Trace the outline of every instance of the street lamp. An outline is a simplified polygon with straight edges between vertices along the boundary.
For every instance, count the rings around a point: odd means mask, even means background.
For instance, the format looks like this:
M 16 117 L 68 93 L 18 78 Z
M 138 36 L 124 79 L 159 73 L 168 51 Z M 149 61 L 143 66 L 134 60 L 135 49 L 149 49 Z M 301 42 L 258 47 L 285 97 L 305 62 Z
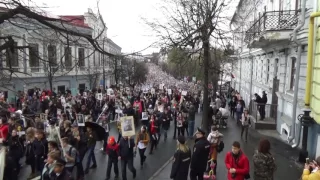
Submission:
M 105 56 L 103 52 L 103 60 L 102 58 L 103 62 L 102 61 L 103 65 L 103 90 L 105 91 L 106 90 L 106 86 L 105 81 L 106 81 L 105 76 Z M 102 46 L 104 52 L 105 36 L 103 39 L 103 48 Z

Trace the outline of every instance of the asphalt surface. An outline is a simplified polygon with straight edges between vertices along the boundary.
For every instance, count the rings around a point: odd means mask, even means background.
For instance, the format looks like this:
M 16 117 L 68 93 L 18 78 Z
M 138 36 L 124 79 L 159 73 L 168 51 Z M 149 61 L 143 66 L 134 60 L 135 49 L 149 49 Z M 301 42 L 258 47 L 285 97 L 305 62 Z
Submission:
M 160 141 L 156 150 L 150 156 L 149 154 L 150 144 L 145 154 L 147 157 L 146 162 L 143 169 L 140 168 L 140 158 L 138 154 L 134 160 L 134 167 L 136 168 L 137 172 L 136 180 L 147 180 L 167 162 L 173 155 L 176 148 L 176 140 L 173 139 L 173 134 L 174 130 L 173 121 L 168 132 L 168 138 L 165 142 L 162 134 Z M 95 153 L 97 162 L 97 168 L 92 170 L 86 175 L 85 180 L 104 180 L 106 177 L 107 161 L 108 157 L 100 151 L 101 146 L 102 148 L 102 143 L 98 142 L 95 149 Z M 31 171 L 30 166 L 24 165 L 19 176 L 19 180 L 26 180 L 29 175 Z M 111 125 L 110 135 L 114 136 L 117 140 L 118 134 L 115 126 Z M 195 128 L 201 124 L 201 114 L 197 114 L 196 117 Z M 133 179 L 132 174 L 128 168 L 127 170 L 127 179 L 129 180 Z M 118 163 L 119 169 L 119 175 L 121 178 L 121 168 L 120 163 Z M 112 167 L 111 176 L 112 180 L 114 176 L 113 169 Z M 85 165 L 87 160 L 85 156 L 83 163 Z M 136 128 L 137 132 L 140 128 Z M 24 164 L 22 159 L 21 163 Z
M 271 152 L 275 159 L 277 165 L 277 169 L 274 175 L 274 180 L 283 180 L 287 179 L 294 180 L 298 180 L 301 176 L 303 168 L 301 164 L 297 163 L 298 157 L 298 150 L 292 148 L 285 143 L 277 139 L 259 134 L 259 133 L 252 129 L 249 130 L 248 141 L 249 142 L 245 142 L 241 137 L 241 129 L 231 117 L 228 121 L 228 128 L 219 130 L 224 136 L 225 149 L 218 155 L 217 176 L 216 175 L 217 180 L 227 180 L 227 171 L 225 167 L 224 160 L 225 156 L 227 152 L 231 151 L 231 146 L 234 141 L 239 141 L 241 145 L 241 148 L 248 158 L 250 162 L 250 173 L 253 178 L 253 163 L 252 158 L 255 150 L 257 149 L 260 139 L 267 138 L 271 143 Z M 163 169 L 155 174 L 154 177 L 148 180 L 169 180 L 171 169 L 172 163 L 167 161 L 167 165 L 163 166 Z

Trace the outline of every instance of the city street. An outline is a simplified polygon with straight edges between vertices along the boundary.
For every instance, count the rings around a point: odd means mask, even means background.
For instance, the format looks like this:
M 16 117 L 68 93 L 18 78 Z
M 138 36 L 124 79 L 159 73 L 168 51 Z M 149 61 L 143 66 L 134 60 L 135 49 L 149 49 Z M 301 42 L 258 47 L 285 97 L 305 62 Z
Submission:
M 136 180 L 147 180 L 166 162 L 172 157 L 176 148 L 176 140 L 173 140 L 173 122 L 171 122 L 171 126 L 168 134 L 168 138 L 165 143 L 162 136 L 157 149 L 153 153 L 152 155 L 149 155 L 149 149 L 147 149 L 146 154 L 147 157 L 146 162 L 144 169 L 140 170 L 140 158 L 138 152 L 134 162 L 134 166 L 137 171 L 137 175 Z M 97 169 L 91 170 L 87 176 L 86 174 L 86 179 L 93 180 L 103 180 L 106 178 L 107 160 L 107 155 L 103 154 L 100 150 L 102 146 L 99 141 L 96 146 L 95 153 L 97 161 Z M 20 175 L 20 180 L 25 180 L 29 175 L 31 170 L 29 166 L 24 166 Z M 197 114 L 196 119 L 195 128 L 201 124 L 201 115 Z M 114 125 L 112 125 L 110 134 L 115 136 L 117 138 L 117 134 L 116 129 Z M 127 177 L 129 180 L 132 179 L 132 173 L 127 169 Z M 84 166 L 86 162 L 86 158 L 85 157 L 83 162 Z M 114 177 L 113 168 L 111 177 Z M 119 170 L 121 174 L 120 166 L 119 162 Z M 148 148 L 150 148 L 150 144 L 149 146 Z
M 229 150 L 230 152 L 233 141 L 240 141 L 242 149 L 249 159 L 250 163 L 250 173 L 253 178 L 253 166 L 252 157 L 256 149 L 261 138 L 267 138 L 271 143 L 271 152 L 274 156 L 277 165 L 277 169 L 274 179 L 277 180 L 282 180 L 287 179 L 294 180 L 298 180 L 301 176 L 303 166 L 297 163 L 296 162 L 298 154 L 297 150 L 291 148 L 290 146 L 279 140 L 271 137 L 265 137 L 258 133 L 254 130 L 250 130 L 247 143 L 241 139 L 241 128 L 237 126 L 234 120 L 229 120 L 227 129 L 221 129 L 220 132 L 224 134 L 224 138 L 225 148 L 223 152 L 218 155 L 217 180 L 225 180 L 227 177 L 227 171 L 225 167 L 224 161 L 225 155 Z M 154 175 L 154 177 L 148 180 L 170 180 L 171 165 L 171 161 L 161 171 Z

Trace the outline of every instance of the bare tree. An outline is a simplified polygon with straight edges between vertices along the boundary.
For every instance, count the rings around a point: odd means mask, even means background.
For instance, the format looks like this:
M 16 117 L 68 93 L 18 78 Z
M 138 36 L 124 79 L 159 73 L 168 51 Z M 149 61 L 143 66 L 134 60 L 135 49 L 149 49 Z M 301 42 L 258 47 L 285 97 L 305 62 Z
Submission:
M 85 69 L 87 70 L 81 74 L 85 75 L 87 80 L 88 80 L 89 84 L 89 88 L 92 89 L 96 87 L 97 87 L 99 78 L 100 78 L 101 74 L 101 73 L 98 68 L 99 67 L 90 67 Z
M 92 53 L 84 53 L 74 56 L 71 52 L 71 47 L 76 46 L 84 50 L 87 49 L 111 57 L 115 57 L 115 55 L 105 51 L 99 40 L 105 31 L 105 26 L 101 29 L 99 35 L 92 36 L 92 29 L 77 26 L 73 23 L 78 18 L 66 19 L 59 17 L 50 17 L 47 13 L 42 11 L 38 6 L 30 1 L 31 5 L 27 5 L 21 0 L 5 0 L 0 2 L 0 53 L 0 61 L 5 60 L 7 66 L 1 66 L 1 84 L 2 86 L 10 82 L 12 77 L 20 78 L 21 74 L 26 77 L 36 72 L 41 68 L 47 78 L 51 91 L 53 88 L 53 83 L 57 77 L 64 76 L 73 70 L 78 74 L 78 70 L 84 68 L 84 60 L 92 56 Z M 13 27 L 22 33 L 18 34 L 12 33 L 8 27 Z M 40 42 L 44 49 L 40 51 L 35 42 Z M 16 39 L 23 40 L 23 45 L 17 45 Z M 57 47 L 56 44 L 62 44 L 64 48 Z M 18 68 L 19 64 L 23 64 L 23 68 Z M 99 10 L 97 17 L 101 17 Z M 27 71 L 27 66 L 31 69 Z
M 167 0 L 165 5 L 162 7 L 164 15 L 168 21 L 166 22 L 162 22 L 158 20 L 150 21 L 146 20 L 146 22 L 157 34 L 159 38 L 166 46 L 173 47 L 178 47 L 187 49 L 191 49 L 191 53 L 197 53 L 201 54 L 202 60 L 204 81 L 203 88 L 204 86 L 203 115 L 203 120 L 202 125 L 207 132 L 208 128 L 208 111 L 209 107 L 208 98 L 209 92 L 208 92 L 210 60 L 210 42 L 213 41 L 221 47 L 225 47 L 226 33 L 226 29 L 223 27 L 228 20 L 227 16 L 222 13 L 227 11 L 229 2 L 226 0 Z

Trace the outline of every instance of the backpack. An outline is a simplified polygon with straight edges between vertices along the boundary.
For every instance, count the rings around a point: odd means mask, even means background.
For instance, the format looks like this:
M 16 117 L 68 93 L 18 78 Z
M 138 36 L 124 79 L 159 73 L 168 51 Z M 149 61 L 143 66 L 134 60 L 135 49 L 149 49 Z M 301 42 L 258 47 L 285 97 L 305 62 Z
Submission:
M 219 145 L 218 143 L 217 152 L 219 153 L 223 151 L 224 147 L 224 142 L 222 141 L 220 141 Z
M 76 166 L 79 162 L 80 164 L 80 157 L 78 151 L 76 150 L 75 164 Z M 69 148 L 68 155 L 71 156 L 72 151 L 73 147 L 72 146 Z

